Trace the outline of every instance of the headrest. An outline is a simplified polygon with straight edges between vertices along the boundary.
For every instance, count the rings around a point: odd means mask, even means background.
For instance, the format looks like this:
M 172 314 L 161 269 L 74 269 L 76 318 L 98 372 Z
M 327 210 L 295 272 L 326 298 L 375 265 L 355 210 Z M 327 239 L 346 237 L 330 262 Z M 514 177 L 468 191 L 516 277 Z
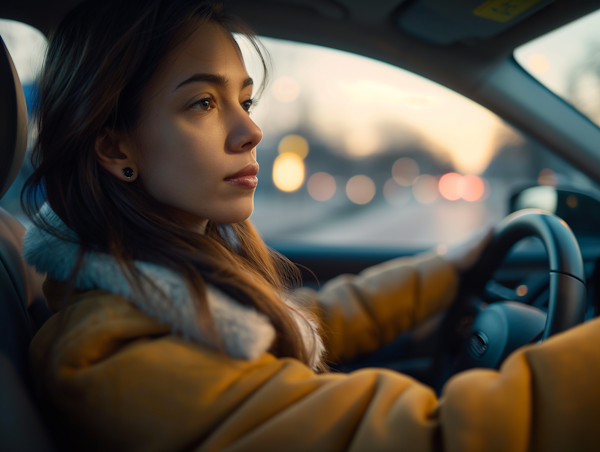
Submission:
M 20 170 L 25 154 L 27 141 L 27 111 L 24 93 L 14 65 L 4 41 L 0 38 L 0 161 L 0 199 L 4 195 L 18 174 Z

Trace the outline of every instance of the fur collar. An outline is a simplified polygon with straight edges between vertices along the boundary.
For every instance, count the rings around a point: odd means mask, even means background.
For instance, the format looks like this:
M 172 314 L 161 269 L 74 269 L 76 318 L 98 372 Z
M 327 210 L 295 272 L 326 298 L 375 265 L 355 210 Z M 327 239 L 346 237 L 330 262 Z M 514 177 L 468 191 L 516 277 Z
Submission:
M 193 341 L 213 347 L 214 343 L 197 323 L 197 316 L 191 294 L 183 277 L 167 268 L 147 262 L 135 261 L 136 267 L 168 297 L 163 296 L 151 290 L 148 283 L 143 286 L 148 297 L 144 298 L 134 292 L 114 258 L 108 254 L 93 252 L 84 257 L 76 282 L 76 287 L 83 290 L 100 289 L 123 296 L 133 302 L 140 310 L 170 326 L 173 332 Z M 217 333 L 226 352 L 233 358 L 253 360 L 269 350 L 276 336 L 275 330 L 266 316 L 249 307 L 240 304 L 227 295 L 212 286 L 207 286 L 207 298 Z M 34 225 L 29 228 L 24 239 L 24 259 L 40 273 L 47 273 L 52 279 L 63 281 L 68 278 L 77 260 L 79 246 L 75 235 L 46 204 L 39 212 L 47 222 L 73 241 L 57 237 Z M 315 322 L 299 314 L 293 313 L 299 327 L 313 367 L 320 361 L 324 348 Z

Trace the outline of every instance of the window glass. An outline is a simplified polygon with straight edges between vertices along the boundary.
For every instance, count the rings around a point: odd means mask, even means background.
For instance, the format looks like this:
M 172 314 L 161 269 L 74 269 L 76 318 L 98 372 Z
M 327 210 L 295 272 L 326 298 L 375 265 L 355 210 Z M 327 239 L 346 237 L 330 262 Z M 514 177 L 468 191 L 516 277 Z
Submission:
M 0 34 L 11 56 L 24 90 L 28 111 L 31 109 L 36 88 L 36 80 L 42 65 L 47 43 L 45 36 L 37 29 L 22 23 L 10 20 L 0 19 Z M 27 154 L 20 173 L 11 187 L 0 201 L 0 206 L 7 210 L 25 224 L 29 223 L 20 211 L 20 191 L 24 182 L 31 172 L 28 155 Z M 34 132 L 30 126 L 28 144 L 32 142 Z
M 595 190 L 595 185 L 586 177 L 479 105 L 441 86 L 401 69 L 360 56 L 321 47 L 272 39 L 262 38 L 273 59 L 272 81 L 251 114 L 265 134 L 257 153 L 261 168 L 252 220 L 268 243 L 304 243 L 338 245 L 396 246 L 422 248 L 438 244 L 449 245 L 465 238 L 478 228 L 495 223 L 506 215 L 510 193 L 525 186 L 540 184 L 570 186 L 586 191 Z M 36 80 L 46 47 L 46 40 L 40 32 L 20 23 L 0 20 L 0 33 L 13 57 L 30 106 Z M 27 157 L 21 173 L 0 204 L 27 225 L 19 207 L 20 190 L 31 169 Z M 260 83 L 261 74 L 256 57 L 241 41 L 250 74 Z
M 0 19 L 0 34 L 11 55 L 21 82 L 24 87 L 29 87 L 34 84 L 40 70 L 47 45 L 46 37 L 38 30 L 28 25 L 16 21 Z
M 598 32 L 600 25 L 600 10 L 599 10 L 524 45 L 515 50 L 514 55 L 519 64 L 534 77 L 549 89 L 579 110 L 597 125 L 600 125 L 600 36 Z
M 507 214 L 509 198 L 513 191 L 529 185 L 559 183 L 591 190 L 593 184 L 583 175 L 479 105 L 452 91 L 405 70 L 357 55 L 315 46 L 265 38 L 263 42 L 271 54 L 274 66 L 272 82 L 252 114 L 265 133 L 257 154 L 260 167 L 255 209 L 251 218 L 267 242 L 342 245 L 394 246 L 420 248 L 438 244 L 447 245 L 463 240 L 478 229 L 496 223 Z M 247 56 L 251 76 L 258 74 L 252 56 Z

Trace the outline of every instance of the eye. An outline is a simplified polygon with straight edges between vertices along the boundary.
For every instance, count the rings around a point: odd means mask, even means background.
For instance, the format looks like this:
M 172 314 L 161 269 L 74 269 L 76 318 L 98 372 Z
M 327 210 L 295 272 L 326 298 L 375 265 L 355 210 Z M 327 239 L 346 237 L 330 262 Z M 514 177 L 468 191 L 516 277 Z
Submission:
M 215 106 L 214 100 L 212 98 L 208 97 L 209 98 L 204 98 L 199 100 L 192 105 L 192 108 L 199 109 L 197 110 L 207 111 L 212 110 Z
M 250 112 L 251 107 L 255 104 L 255 103 L 254 99 L 250 99 L 241 103 L 242 108 L 247 112 Z

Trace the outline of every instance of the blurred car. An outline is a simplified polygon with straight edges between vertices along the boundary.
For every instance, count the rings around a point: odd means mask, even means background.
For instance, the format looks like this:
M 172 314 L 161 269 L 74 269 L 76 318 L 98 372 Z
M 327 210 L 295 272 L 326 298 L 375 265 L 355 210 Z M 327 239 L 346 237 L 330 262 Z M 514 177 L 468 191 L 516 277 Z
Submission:
M 600 40 L 593 40 L 600 18 L 600 1 L 541 0 L 536 2 L 415 0 L 403 1 L 227 0 L 226 6 L 255 29 L 273 58 L 273 81 L 252 115 L 266 133 L 258 151 L 261 175 L 253 221 L 267 242 L 300 266 L 306 284 L 315 287 L 340 273 L 357 273 L 368 266 L 396 257 L 430 249 L 442 254 L 474 232 L 494 225 L 512 211 L 532 207 L 555 213 L 570 225 L 581 248 L 587 285 L 585 320 L 599 313 L 600 203 Z M 27 99 L 35 92 L 35 68 L 42 59 L 46 33 L 79 0 L 8 1 L 0 5 L 0 33 L 14 59 Z M 547 311 L 550 296 L 547 252 L 540 240 L 531 237 L 518 243 L 478 296 L 485 303 L 513 300 Z M 444 324 L 443 314 L 401 337 L 378 354 L 338 369 L 342 371 L 374 365 L 397 369 L 430 384 L 440 384 L 438 350 Z M 21 184 L 31 170 L 26 162 L 19 176 L 1 200 L 0 205 L 27 226 L 18 203 Z M 256 78 L 251 57 L 247 55 L 249 73 Z

